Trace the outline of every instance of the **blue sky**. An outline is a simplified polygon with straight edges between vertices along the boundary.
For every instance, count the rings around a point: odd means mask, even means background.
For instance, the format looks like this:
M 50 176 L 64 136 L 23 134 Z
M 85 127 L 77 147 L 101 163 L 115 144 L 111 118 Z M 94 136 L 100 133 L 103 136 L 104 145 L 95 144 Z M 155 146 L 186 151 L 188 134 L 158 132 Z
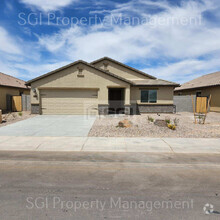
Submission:
M 61 0 L 2 0 L 0 4 L 0 72 L 15 76 L 24 80 L 28 80 L 69 63 L 81 59 L 89 62 L 104 56 L 113 58 L 160 78 L 182 83 L 204 74 L 220 71 L 220 0 L 126 0 L 122 1 L 116 0 Z

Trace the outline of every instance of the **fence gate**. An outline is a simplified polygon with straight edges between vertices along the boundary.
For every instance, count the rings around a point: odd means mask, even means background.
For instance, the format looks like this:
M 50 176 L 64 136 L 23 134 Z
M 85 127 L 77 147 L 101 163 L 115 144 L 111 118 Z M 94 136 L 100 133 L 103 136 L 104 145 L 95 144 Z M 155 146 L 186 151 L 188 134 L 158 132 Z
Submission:
M 207 97 L 197 97 L 196 104 L 196 112 L 199 113 L 206 113 L 207 111 Z
M 18 112 L 22 111 L 22 101 L 21 96 L 12 96 L 12 111 Z
M 28 95 L 22 94 L 22 110 L 25 111 L 31 111 L 30 99 L 30 95 Z

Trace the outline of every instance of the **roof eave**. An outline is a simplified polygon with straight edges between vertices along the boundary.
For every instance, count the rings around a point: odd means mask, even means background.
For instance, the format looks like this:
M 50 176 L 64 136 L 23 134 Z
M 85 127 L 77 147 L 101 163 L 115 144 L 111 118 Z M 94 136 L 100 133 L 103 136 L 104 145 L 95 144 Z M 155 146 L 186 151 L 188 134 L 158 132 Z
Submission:
M 73 65 L 77 65 L 75 64 L 80 63 L 80 59 L 79 61 L 74 61 L 76 62 L 71 63 L 60 68 L 54 70 L 42 75 L 35 78 L 26 82 L 25 85 L 30 86 L 31 84 L 31 83 L 46 77 L 52 75 L 52 74 L 65 69 Z
M 76 61 L 60 68 L 59 68 L 47 73 L 33 79 L 26 82 L 25 85 L 30 86 L 31 84 L 32 83 L 46 77 L 51 75 L 59 71 L 61 71 L 74 65 L 80 64 L 81 63 L 90 67 L 97 70 L 102 72 L 113 77 L 125 82 L 132 85 L 133 84 L 132 82 L 128 80 L 118 76 L 110 72 L 105 71 L 92 65 L 91 64 L 86 62 L 82 60 L 77 60 L 79 61 Z
M 195 87 L 185 88 L 181 89 L 181 87 L 176 90 L 177 91 L 191 90 L 205 88 L 213 87 L 220 86 L 220 84 L 216 84 L 214 85 L 199 86 Z
M 19 89 L 23 89 L 30 90 L 30 88 L 26 87 L 21 87 L 8 85 L 4 85 L 0 84 L 0 87 L 6 87 Z
M 148 84 L 150 85 L 142 84 L 135 84 L 132 86 L 139 87 L 154 87 L 158 86 L 169 87 L 178 87 L 181 85 L 177 84 L 166 84 L 168 85 L 160 84 Z

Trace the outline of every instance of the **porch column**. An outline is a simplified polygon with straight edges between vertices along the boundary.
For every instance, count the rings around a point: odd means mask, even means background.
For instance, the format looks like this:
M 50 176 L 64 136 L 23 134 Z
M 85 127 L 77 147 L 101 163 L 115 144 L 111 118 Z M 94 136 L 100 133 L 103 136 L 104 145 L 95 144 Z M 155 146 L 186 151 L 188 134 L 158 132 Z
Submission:
M 109 104 L 108 97 L 108 88 L 106 87 L 101 87 L 98 93 L 98 100 L 99 104 L 98 105 L 98 110 L 100 115 L 107 115 L 108 113 Z
M 131 110 L 130 101 L 130 87 L 126 87 L 128 88 L 125 88 L 125 104 L 124 109 L 125 107 L 125 113 L 126 115 L 130 115 Z
M 125 105 L 130 105 L 130 87 L 126 87 L 128 88 L 125 88 Z

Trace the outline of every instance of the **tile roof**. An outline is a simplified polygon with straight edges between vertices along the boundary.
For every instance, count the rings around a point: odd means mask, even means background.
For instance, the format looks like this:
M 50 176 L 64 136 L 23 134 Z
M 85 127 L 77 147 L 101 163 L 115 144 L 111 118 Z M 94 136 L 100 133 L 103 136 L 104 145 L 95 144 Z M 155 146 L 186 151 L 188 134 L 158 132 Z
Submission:
M 175 86 L 175 87 L 179 86 L 179 84 L 172 82 L 160 79 L 148 79 L 144 80 L 131 80 L 134 84 L 136 86 Z
M 220 85 L 220 71 L 218 72 L 213 73 L 205 75 L 204 75 L 200 77 L 185 83 L 180 87 L 175 89 L 175 91 L 185 90 L 189 89 L 205 87 L 215 86 Z
M 11 87 L 22 88 L 27 89 L 29 88 L 25 85 L 25 81 L 19 79 L 14 77 L 0 72 L 0 86 L 6 86 Z

